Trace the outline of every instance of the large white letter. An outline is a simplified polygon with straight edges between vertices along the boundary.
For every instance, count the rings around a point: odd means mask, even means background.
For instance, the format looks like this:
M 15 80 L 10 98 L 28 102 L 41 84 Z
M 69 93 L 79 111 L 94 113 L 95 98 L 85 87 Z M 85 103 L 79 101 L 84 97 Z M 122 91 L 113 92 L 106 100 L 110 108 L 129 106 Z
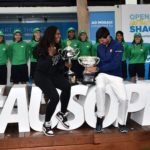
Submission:
M 7 97 L 5 96 L 3 96 L 4 91 L 5 89 L 5 85 L 0 85 L 0 108 L 2 108 Z
M 118 100 L 116 96 L 112 90 L 110 86 L 107 86 L 106 93 L 105 109 L 106 113 L 105 111 L 106 114 L 103 125 L 104 128 L 109 126 L 110 125 L 115 122 L 118 116 Z M 96 87 L 94 86 L 90 88 L 89 89 L 89 90 L 86 98 L 84 107 L 85 113 L 85 119 L 88 125 L 94 128 L 96 127 L 96 115 L 95 111 L 96 99 L 96 92 L 95 94 Z
M 76 86 L 72 86 L 71 89 L 71 95 L 70 100 L 68 106 L 68 110 L 72 113 L 74 114 L 74 118 L 73 120 L 69 120 L 70 128 L 67 130 L 71 130 L 76 129 L 82 125 L 85 121 L 84 116 L 84 110 L 82 105 L 80 104 L 83 102 L 75 102 L 73 98 L 75 97 L 73 96 L 80 95 L 86 96 L 88 90 L 88 86 L 82 85 L 74 85 Z M 66 129 L 59 123 L 57 127 L 60 129 L 66 130 L 68 129 Z M 85 99 L 78 99 L 78 101 L 82 101 Z
M 45 115 L 43 115 L 39 114 L 39 113 L 41 102 L 43 98 L 42 92 L 40 88 L 35 86 L 32 86 L 31 97 L 30 99 L 29 114 L 30 125 L 33 130 L 38 131 L 42 131 L 42 126 L 44 122 L 45 119 Z M 57 125 L 58 121 L 55 116 L 58 111 L 60 110 L 60 102 L 59 102 L 53 115 L 51 121 L 52 119 L 52 128 L 53 128 Z M 58 90 L 59 95 L 60 94 L 60 90 Z
M 141 125 L 150 125 L 150 102 L 149 98 L 150 88 L 150 82 L 148 81 L 141 81 L 137 82 L 137 84 L 130 84 L 126 85 L 126 88 L 129 99 L 130 99 L 129 112 L 133 112 L 131 114 L 131 119 L 132 119 Z
M 26 95 L 27 95 L 26 90 L 26 85 L 14 85 L 11 89 L 7 99 L 5 103 L 1 113 L 0 116 L 0 133 L 4 133 L 8 123 L 18 123 L 19 125 L 19 132 L 29 132 L 30 130 L 28 116 L 27 98 Z M 18 112 L 13 109 L 15 102 L 17 100 Z

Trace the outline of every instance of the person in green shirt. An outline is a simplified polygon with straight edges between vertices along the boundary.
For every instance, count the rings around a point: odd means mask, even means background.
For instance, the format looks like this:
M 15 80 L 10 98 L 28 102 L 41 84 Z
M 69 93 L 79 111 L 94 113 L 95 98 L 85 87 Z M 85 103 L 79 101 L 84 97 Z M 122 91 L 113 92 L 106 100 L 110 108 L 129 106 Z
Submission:
M 24 42 L 22 38 L 22 34 L 21 30 L 17 29 L 15 31 L 14 29 L 13 36 L 13 42 L 9 45 L 8 49 L 9 57 L 11 64 L 11 82 L 16 83 L 14 84 L 22 83 L 26 83 L 28 80 L 28 68 L 27 64 L 29 57 L 29 53 L 30 47 L 25 41 Z
M 96 43 L 93 44 L 92 49 L 92 56 L 97 56 L 97 46 L 100 44 L 97 40 Z
M 0 33 L 0 85 L 5 85 L 7 82 L 7 67 L 8 53 L 8 46 L 5 42 L 5 39 L 4 34 L 1 30 Z
M 80 45 L 79 46 L 80 52 L 79 56 L 92 56 L 92 44 L 89 40 L 88 42 L 88 37 L 86 31 L 84 30 L 80 30 L 78 38 L 79 42 L 80 40 Z
M 92 49 L 92 56 L 97 56 L 97 46 L 100 45 L 99 39 L 96 34 L 96 42 L 93 44 Z
M 70 27 L 67 31 L 67 39 L 63 41 L 62 40 L 61 47 L 63 49 L 68 46 L 69 46 L 75 49 L 78 48 L 79 50 L 80 44 L 79 40 L 77 40 L 76 36 L 76 32 L 74 28 L 72 27 Z M 80 77 L 80 75 L 78 71 L 79 65 L 77 58 L 78 57 L 74 58 L 72 61 L 72 65 L 71 65 L 72 67 L 71 68 L 73 72 L 74 72 L 77 79 L 77 81 Z M 67 73 L 68 67 L 69 67 L 67 61 L 65 64 L 66 68 L 65 66 L 65 70 Z
M 124 50 L 122 58 L 122 76 L 125 81 L 127 78 L 127 61 L 126 63 L 127 57 L 127 53 L 128 45 L 125 41 L 124 39 L 124 35 L 122 31 L 117 31 L 116 34 L 116 40 L 121 43 L 122 43 Z
M 86 31 L 84 30 L 80 30 L 78 37 L 78 39 L 80 42 L 79 48 L 80 50 L 79 57 L 82 56 L 92 56 L 92 44 L 89 40 L 88 42 L 88 37 Z M 84 67 L 79 64 L 78 72 L 79 76 L 79 80 L 82 80 L 83 76 Z
M 128 49 L 127 54 L 129 62 L 129 73 L 131 82 L 136 82 L 136 77 L 137 75 L 139 80 L 143 80 L 145 75 L 145 61 L 147 57 L 148 52 L 147 48 L 143 43 L 143 41 L 141 33 L 135 33 L 134 35 L 134 39 L 131 45 Z
M 80 42 L 78 41 L 76 37 L 76 33 L 75 28 L 71 27 L 69 29 L 68 27 L 67 34 L 67 39 L 62 41 L 61 46 L 63 48 L 68 47 L 66 46 L 71 46 L 73 48 L 79 48 L 79 46 Z
M 34 75 L 37 64 L 37 60 L 38 59 L 34 58 L 33 53 L 33 51 L 37 46 L 41 38 L 41 32 L 40 28 L 34 28 L 33 30 L 33 34 L 32 39 L 29 43 L 30 47 L 30 63 L 31 61 L 30 66 L 30 78 L 33 82 L 34 78 Z

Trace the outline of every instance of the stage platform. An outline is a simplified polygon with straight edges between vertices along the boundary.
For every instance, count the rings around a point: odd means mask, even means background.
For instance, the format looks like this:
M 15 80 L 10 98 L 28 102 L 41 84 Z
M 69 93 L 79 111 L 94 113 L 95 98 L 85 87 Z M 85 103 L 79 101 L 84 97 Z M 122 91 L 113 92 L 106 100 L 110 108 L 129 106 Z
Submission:
M 103 133 L 96 133 L 95 130 L 89 127 L 85 123 L 81 128 L 71 131 L 64 131 L 55 129 L 55 136 L 51 137 L 48 137 L 44 135 L 40 132 L 31 131 L 30 133 L 18 133 L 18 128 L 17 124 L 12 124 L 8 125 L 7 129 L 5 134 L 1 134 L 0 137 L 0 150 L 150 150 L 150 126 L 141 127 L 141 126 L 130 120 L 128 125 L 130 130 L 129 133 L 125 134 L 126 133 L 120 133 L 117 128 L 115 128 L 112 126 L 106 129 L 105 129 Z

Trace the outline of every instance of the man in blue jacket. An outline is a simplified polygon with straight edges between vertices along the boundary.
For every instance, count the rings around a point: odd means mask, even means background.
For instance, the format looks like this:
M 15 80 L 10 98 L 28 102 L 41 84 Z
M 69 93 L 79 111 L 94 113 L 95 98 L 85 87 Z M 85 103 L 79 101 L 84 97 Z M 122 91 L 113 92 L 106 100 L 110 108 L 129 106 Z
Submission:
M 121 107 L 121 112 L 119 116 L 121 116 L 121 119 L 119 119 L 119 128 L 121 132 L 128 132 L 128 128 L 126 126 L 128 102 L 127 100 L 125 88 L 122 77 L 122 70 L 121 66 L 122 62 L 123 46 L 118 42 L 112 39 L 112 37 L 111 37 L 108 29 L 104 27 L 102 27 L 97 30 L 96 37 L 99 41 L 100 45 L 97 48 L 97 54 L 100 59 L 100 62 L 98 66 L 100 72 L 96 78 L 96 91 L 97 109 L 97 113 L 96 111 L 97 117 L 96 130 L 97 132 L 101 132 L 103 128 L 102 125 L 103 125 L 103 121 L 105 117 L 105 100 L 106 86 L 109 84 L 115 93 L 120 103 Z

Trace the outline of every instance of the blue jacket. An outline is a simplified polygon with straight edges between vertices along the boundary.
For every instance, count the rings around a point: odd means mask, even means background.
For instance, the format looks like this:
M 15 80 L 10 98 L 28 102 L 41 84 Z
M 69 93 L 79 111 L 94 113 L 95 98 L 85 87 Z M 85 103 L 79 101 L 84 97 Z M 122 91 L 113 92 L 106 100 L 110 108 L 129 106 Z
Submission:
M 105 45 L 101 44 L 97 47 L 97 55 L 100 59 L 100 63 L 98 65 L 100 72 L 101 73 L 105 73 L 111 75 L 122 77 L 122 60 L 123 48 L 122 44 L 118 42 L 115 40 L 111 39 L 111 41 L 107 47 Z

